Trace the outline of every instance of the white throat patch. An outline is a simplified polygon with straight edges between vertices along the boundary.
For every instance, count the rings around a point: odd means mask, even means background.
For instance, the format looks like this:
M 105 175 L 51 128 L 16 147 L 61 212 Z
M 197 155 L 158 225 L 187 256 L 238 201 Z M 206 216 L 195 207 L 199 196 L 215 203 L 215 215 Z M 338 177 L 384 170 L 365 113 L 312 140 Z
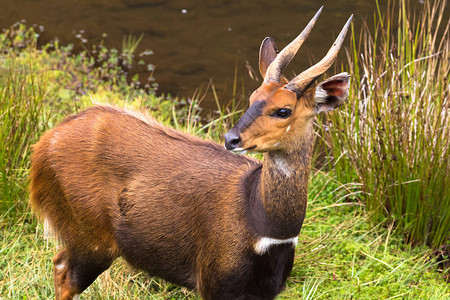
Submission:
M 255 251 L 258 255 L 262 255 L 267 252 L 270 248 L 270 247 L 274 245 L 287 244 L 292 244 L 292 245 L 294 249 L 298 242 L 298 236 L 295 237 L 286 239 L 276 239 L 267 237 L 263 237 L 258 240 L 254 246 Z
M 293 171 L 293 170 L 285 160 L 281 158 L 276 158 L 275 160 L 275 164 L 278 170 L 279 170 L 283 173 L 284 173 L 286 177 L 290 177 L 292 175 Z

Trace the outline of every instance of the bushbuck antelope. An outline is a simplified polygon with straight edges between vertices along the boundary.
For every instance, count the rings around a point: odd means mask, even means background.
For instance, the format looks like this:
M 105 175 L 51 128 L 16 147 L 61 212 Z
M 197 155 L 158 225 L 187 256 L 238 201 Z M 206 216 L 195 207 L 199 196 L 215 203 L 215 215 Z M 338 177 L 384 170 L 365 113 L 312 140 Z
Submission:
M 283 288 L 293 266 L 294 252 L 307 206 L 307 187 L 313 141 L 313 119 L 319 112 L 335 109 L 347 99 L 349 86 L 349 74 L 338 74 L 312 88 L 312 83 L 332 65 L 342 44 L 351 21 L 351 16 L 324 59 L 289 81 L 281 73 L 307 37 L 321 12 L 321 8 L 298 37 L 278 54 L 273 39 L 267 37 L 261 44 L 259 66 L 264 82 L 249 98 L 250 106 L 235 126 L 225 136 L 225 147 L 167 128 L 149 117 L 137 115 L 122 109 L 98 105 L 69 117 L 44 135 L 34 148 L 30 178 L 30 200 L 33 208 L 57 233 L 65 248 L 53 257 L 56 299 L 73 299 L 90 285 L 120 255 L 133 266 L 172 282 L 198 291 L 203 299 L 273 299 Z M 249 152 L 264 152 L 264 162 L 232 154 Z

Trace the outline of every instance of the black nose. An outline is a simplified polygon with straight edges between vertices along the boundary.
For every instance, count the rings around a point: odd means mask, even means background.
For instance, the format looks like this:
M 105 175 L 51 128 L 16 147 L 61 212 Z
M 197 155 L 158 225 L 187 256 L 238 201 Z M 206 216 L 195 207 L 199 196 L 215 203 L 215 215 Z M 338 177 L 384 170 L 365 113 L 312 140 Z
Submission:
M 240 137 L 239 134 L 236 133 L 231 130 L 224 135 L 225 141 L 225 146 L 227 150 L 232 150 L 242 145 L 242 142 Z

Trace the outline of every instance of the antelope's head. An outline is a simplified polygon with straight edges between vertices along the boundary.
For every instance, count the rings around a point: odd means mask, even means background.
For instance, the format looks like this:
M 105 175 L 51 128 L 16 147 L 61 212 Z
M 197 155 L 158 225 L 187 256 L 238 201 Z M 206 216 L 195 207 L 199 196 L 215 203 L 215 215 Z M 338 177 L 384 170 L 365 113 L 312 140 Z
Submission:
M 263 152 L 279 150 L 288 150 L 295 146 L 295 141 L 309 129 L 315 116 L 322 111 L 330 111 L 344 103 L 348 95 L 350 77 L 346 72 L 334 76 L 314 87 L 311 87 L 315 80 L 325 72 L 334 62 L 341 47 L 351 22 L 352 16 L 348 20 L 334 43 L 324 58 L 316 64 L 289 81 L 282 74 L 283 70 L 292 59 L 309 34 L 322 10 L 321 7 L 316 14 L 299 36 L 278 53 L 273 39 L 269 37 L 265 38 L 260 49 L 259 68 L 264 80 L 261 86 L 252 93 L 249 100 L 250 107 L 231 130 L 225 134 L 225 147 L 229 150 L 242 154 L 248 151 L 257 152 Z

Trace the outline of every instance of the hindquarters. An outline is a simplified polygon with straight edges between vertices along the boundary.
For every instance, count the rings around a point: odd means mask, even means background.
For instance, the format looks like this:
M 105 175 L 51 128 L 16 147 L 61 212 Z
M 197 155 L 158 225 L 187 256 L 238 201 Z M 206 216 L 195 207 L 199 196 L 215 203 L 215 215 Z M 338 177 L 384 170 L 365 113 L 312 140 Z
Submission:
M 112 262 L 118 255 L 118 251 L 110 225 L 108 228 L 108 212 L 103 207 L 101 212 L 90 209 L 98 199 L 94 198 L 100 194 L 88 194 L 87 189 L 93 188 L 87 183 L 93 179 L 87 178 L 83 181 L 79 181 L 74 173 L 79 173 L 79 169 L 75 169 L 69 174 L 62 169 L 78 164 L 80 169 L 84 169 L 83 161 L 79 160 L 70 151 L 61 151 L 60 146 L 56 141 L 60 129 L 58 127 L 43 136 L 39 143 L 35 145 L 32 160 L 29 189 L 30 193 L 30 203 L 33 209 L 47 228 L 51 230 L 63 245 L 64 249 L 53 257 L 54 271 L 54 279 L 56 299 L 72 299 L 75 295 L 79 294 L 91 284 L 99 274 L 109 267 Z M 73 182 L 65 180 L 67 176 L 73 178 Z
M 68 202 L 61 187 L 54 170 L 51 166 L 50 159 L 46 153 L 43 138 L 39 143 L 34 146 L 34 150 L 31 161 L 31 166 L 29 178 L 29 201 L 33 210 L 44 224 L 45 234 L 52 234 L 61 241 L 70 242 L 72 234 L 75 230 L 73 222 L 74 217 Z
M 89 144 L 93 133 L 85 130 L 82 135 L 82 127 L 89 125 L 79 122 L 67 127 L 61 125 L 46 133 L 35 146 L 31 159 L 30 182 L 29 186 L 31 206 L 44 224 L 48 224 L 57 237 L 65 244 L 73 247 L 95 249 L 108 247 L 113 254 L 117 252 L 111 225 L 112 209 L 112 204 L 114 200 L 114 192 L 98 175 L 98 171 L 92 161 L 91 155 L 93 146 Z M 78 115 L 71 117 L 74 121 Z

